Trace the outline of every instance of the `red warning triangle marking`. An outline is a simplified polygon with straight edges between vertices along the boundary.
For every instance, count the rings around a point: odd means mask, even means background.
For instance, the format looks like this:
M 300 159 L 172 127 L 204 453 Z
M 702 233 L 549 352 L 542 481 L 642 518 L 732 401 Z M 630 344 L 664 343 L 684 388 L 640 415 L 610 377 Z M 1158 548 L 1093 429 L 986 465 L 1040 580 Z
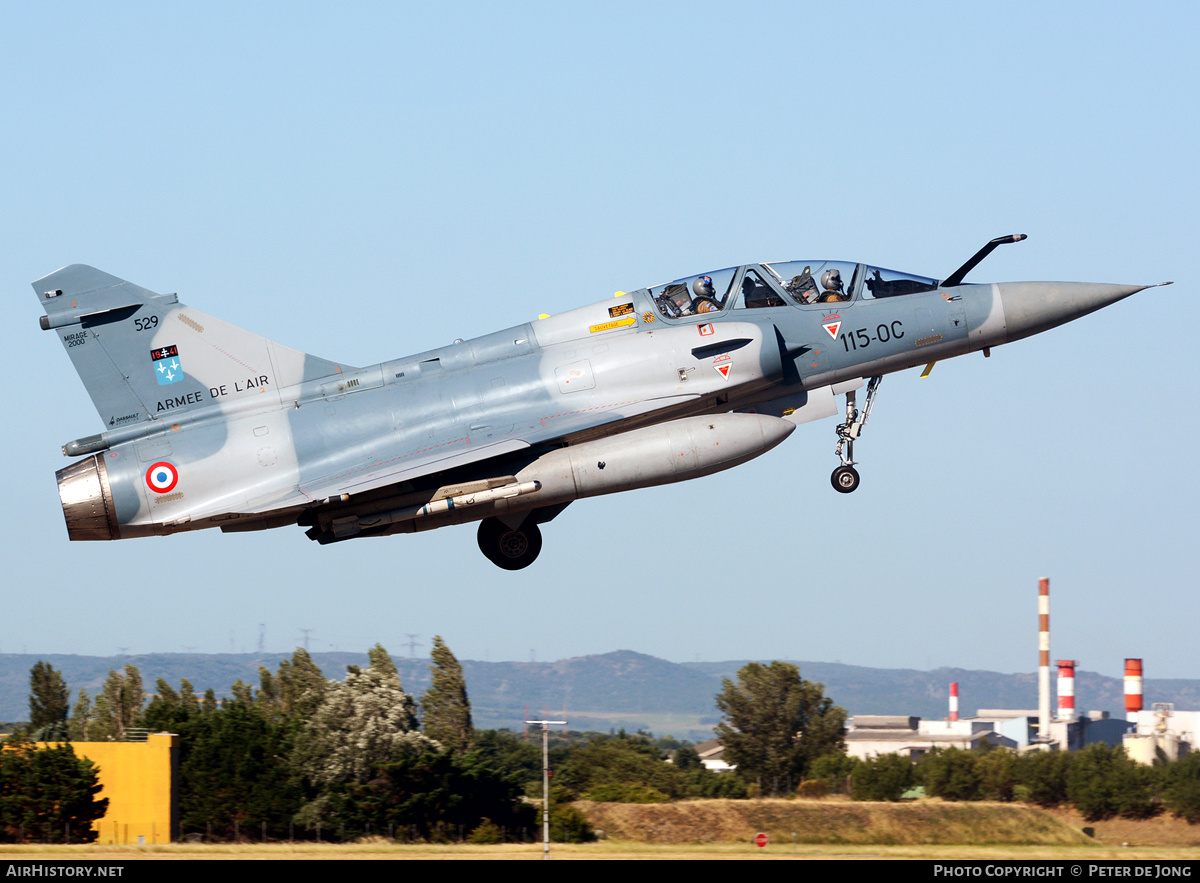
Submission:
M 719 374 L 727 380 L 732 365 L 728 363 L 714 366 Z
M 831 338 L 836 339 L 839 331 L 841 322 L 840 321 L 836 321 L 823 324 L 823 328 L 830 334 Z

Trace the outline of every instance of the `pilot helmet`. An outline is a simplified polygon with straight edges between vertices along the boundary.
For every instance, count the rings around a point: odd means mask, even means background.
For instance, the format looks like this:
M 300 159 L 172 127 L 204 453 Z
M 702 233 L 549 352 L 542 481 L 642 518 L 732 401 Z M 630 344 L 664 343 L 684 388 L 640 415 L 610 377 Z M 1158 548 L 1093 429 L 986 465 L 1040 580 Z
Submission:
M 699 277 L 693 282 L 692 287 L 693 291 L 697 296 L 715 299 L 716 295 L 711 276 L 705 275 Z
M 843 292 L 843 284 L 841 279 L 839 270 L 835 269 L 829 269 L 823 274 L 821 280 L 822 290 L 829 291 Z

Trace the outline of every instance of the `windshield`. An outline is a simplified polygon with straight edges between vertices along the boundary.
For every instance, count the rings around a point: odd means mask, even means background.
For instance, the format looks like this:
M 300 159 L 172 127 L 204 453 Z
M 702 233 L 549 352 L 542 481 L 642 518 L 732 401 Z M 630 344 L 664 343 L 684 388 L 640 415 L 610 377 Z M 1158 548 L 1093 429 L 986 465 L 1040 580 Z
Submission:
M 937 280 L 882 268 L 868 267 L 866 275 L 864 297 L 869 298 L 885 298 L 937 290 Z
M 718 312 L 724 309 L 728 303 L 733 281 L 739 267 L 733 267 L 707 273 L 684 277 L 650 289 L 650 295 L 663 317 L 674 318 Z
M 859 265 L 851 262 L 809 260 L 768 264 L 764 265 L 776 278 L 781 286 L 801 304 L 848 302 L 853 297 L 858 281 Z
M 650 296 L 663 318 L 674 319 L 716 313 L 730 308 L 747 309 L 789 306 L 789 299 L 802 306 L 848 302 L 854 298 L 877 299 L 934 291 L 938 288 L 938 281 L 930 278 L 852 262 L 815 260 L 799 260 L 729 268 L 683 277 L 649 289 Z

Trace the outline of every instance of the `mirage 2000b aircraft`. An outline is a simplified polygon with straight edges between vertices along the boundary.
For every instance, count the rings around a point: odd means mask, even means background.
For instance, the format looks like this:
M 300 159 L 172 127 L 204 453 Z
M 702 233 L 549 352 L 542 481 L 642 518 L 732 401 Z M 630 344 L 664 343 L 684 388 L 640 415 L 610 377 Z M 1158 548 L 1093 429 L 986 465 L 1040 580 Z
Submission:
M 1045 282 L 963 284 L 964 276 L 997 245 L 1025 238 L 1019 235 L 996 239 L 942 281 L 861 263 L 814 260 L 752 264 L 690 276 L 439 349 L 359 369 L 283 346 L 88 266 L 71 265 L 32 283 L 45 313 L 40 327 L 57 333 L 108 428 L 64 445 L 64 455 L 83 458 L 56 473 L 70 539 L 107 540 L 219 527 L 224 531 L 251 531 L 299 523 L 319 543 L 418 531 L 477 520 L 479 549 L 502 569 L 517 570 L 535 561 L 542 543 L 540 527 L 580 498 L 681 481 L 727 469 L 768 452 L 802 423 L 838 414 L 837 396 L 845 396 L 845 421 L 838 425 L 833 489 L 846 494 L 859 486 L 852 450 L 868 418 L 883 375 L 1024 338 L 1092 312 L 1149 286 Z M 860 412 L 855 393 L 866 385 Z

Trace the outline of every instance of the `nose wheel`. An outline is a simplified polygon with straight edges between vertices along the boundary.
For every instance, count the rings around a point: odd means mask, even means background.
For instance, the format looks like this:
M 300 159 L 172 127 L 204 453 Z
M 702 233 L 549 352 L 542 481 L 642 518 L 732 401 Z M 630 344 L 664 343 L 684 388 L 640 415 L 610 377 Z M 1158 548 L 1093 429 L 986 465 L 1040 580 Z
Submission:
M 834 470 L 831 476 L 831 484 L 836 491 L 847 494 L 857 489 L 860 482 L 860 476 L 854 468 L 853 449 L 855 440 L 859 438 L 867 422 L 883 376 L 872 376 L 868 382 L 866 401 L 861 415 L 856 406 L 856 392 L 852 390 L 846 393 L 846 421 L 838 426 L 836 430 L 838 440 L 835 452 L 843 464 Z
M 860 481 L 860 476 L 853 466 L 846 465 L 836 468 L 833 472 L 831 478 L 831 482 L 834 489 L 839 492 L 844 494 L 853 492 L 859 485 Z

